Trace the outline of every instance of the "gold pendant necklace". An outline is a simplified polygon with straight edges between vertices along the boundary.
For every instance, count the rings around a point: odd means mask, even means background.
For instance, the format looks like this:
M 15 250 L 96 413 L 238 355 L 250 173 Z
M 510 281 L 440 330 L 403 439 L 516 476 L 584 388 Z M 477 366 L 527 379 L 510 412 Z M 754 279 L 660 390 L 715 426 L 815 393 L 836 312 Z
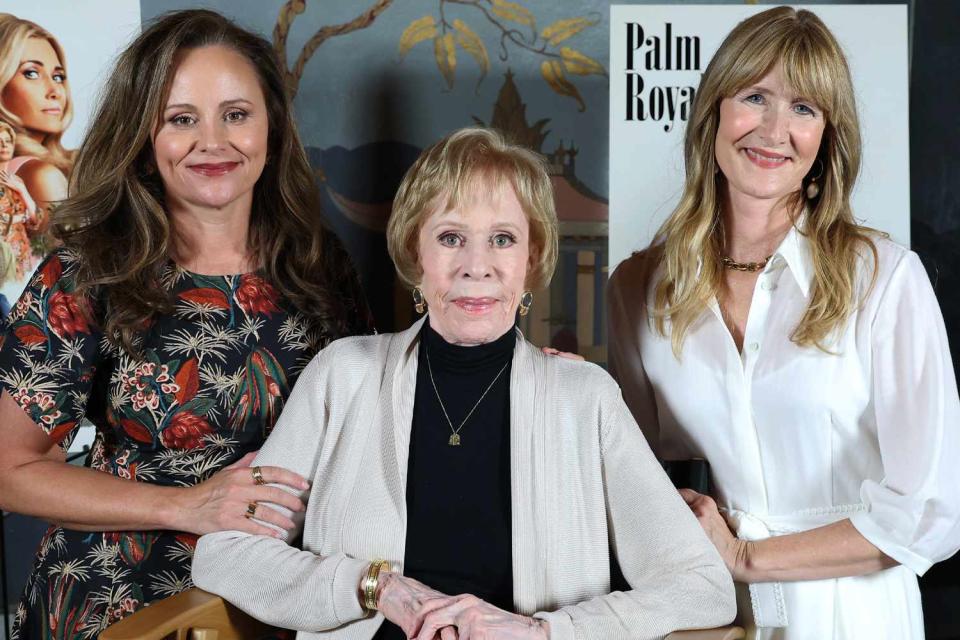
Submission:
M 429 349 L 425 347 L 429 376 L 437 399 L 451 431 L 448 441 L 448 446 L 461 446 L 461 438 L 459 433 L 465 424 L 494 385 L 510 363 L 509 359 L 503 366 L 467 415 L 455 430 L 440 396 L 432 371 L 432 367 L 429 354 Z

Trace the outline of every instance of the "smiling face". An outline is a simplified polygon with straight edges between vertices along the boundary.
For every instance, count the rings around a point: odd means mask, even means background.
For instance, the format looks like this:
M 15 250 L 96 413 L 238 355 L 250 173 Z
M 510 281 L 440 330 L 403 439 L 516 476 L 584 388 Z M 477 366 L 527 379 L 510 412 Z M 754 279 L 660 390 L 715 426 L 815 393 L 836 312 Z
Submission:
M 67 124 L 66 116 L 70 95 L 66 74 L 61 61 L 50 42 L 43 38 L 30 37 L 26 40 L 17 71 L 0 92 L 0 99 L 5 107 L 19 117 L 29 136 L 41 138 L 45 135 L 62 133 Z
M 809 173 L 817 155 L 825 127 L 825 121 L 821 107 L 797 95 L 785 84 L 779 64 L 759 81 L 728 98 L 722 100 L 720 106 L 720 121 L 716 136 L 716 158 L 732 196 L 742 195 L 755 199 L 778 199 L 800 190 L 803 178 Z
M 491 190 L 488 185 L 477 184 L 472 195 L 458 210 L 448 211 L 442 204 L 425 219 L 419 232 L 418 243 L 422 279 L 420 285 L 429 309 L 431 325 L 447 342 L 464 345 L 478 345 L 496 340 L 512 327 L 525 284 L 530 258 L 529 222 L 512 188 L 508 186 Z
M 7 162 L 13 158 L 14 150 L 14 144 L 15 140 L 8 130 L 4 129 L 0 129 L 0 162 Z
M 164 186 L 168 207 L 185 206 L 219 209 L 238 204 L 251 206 L 254 187 L 263 170 L 268 150 L 268 119 L 267 108 L 257 73 L 251 63 L 233 49 L 221 46 L 211 46 L 191 50 L 182 54 L 160 122 L 153 139 L 154 160 Z

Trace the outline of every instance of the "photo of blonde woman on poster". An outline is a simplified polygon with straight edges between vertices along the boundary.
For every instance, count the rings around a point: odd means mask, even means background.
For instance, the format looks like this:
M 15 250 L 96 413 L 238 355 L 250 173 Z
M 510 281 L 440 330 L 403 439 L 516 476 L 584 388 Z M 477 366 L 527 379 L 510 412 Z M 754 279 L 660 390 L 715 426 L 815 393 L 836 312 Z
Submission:
M 116 52 L 139 28 L 139 8 L 136 2 L 108 2 L 92 0 L 90 16 L 66 10 L 72 6 L 67 0 L 53 0 L 39 4 L 25 0 L 4 1 L 0 16 L 0 239 L 10 250 L 14 264 L 0 284 L 0 292 L 11 304 L 15 302 L 39 262 L 52 248 L 52 239 L 46 231 L 57 203 L 67 197 L 69 181 L 77 146 L 85 131 L 89 111 L 104 71 L 111 63 Z M 114 39 L 90 39 L 91 30 L 101 30 L 116 34 Z

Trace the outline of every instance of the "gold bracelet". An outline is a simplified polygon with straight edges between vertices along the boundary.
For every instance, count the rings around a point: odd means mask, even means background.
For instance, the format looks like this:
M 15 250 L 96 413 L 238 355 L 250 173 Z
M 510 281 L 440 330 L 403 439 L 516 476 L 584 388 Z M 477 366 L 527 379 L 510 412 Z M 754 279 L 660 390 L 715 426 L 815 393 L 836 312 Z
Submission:
M 377 604 L 377 591 L 380 573 L 385 569 L 389 569 L 389 562 L 384 560 L 376 559 L 370 565 L 363 581 L 364 607 L 369 611 L 375 611 L 378 609 Z

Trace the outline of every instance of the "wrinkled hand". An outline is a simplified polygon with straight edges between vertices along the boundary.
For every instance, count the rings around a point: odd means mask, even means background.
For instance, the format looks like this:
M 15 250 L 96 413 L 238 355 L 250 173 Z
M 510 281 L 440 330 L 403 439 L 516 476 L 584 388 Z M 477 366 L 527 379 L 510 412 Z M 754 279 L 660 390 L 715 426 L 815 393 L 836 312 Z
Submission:
M 393 572 L 381 572 L 378 582 L 377 607 L 387 620 L 397 625 L 408 638 L 415 637 L 423 623 L 425 616 L 432 611 L 449 603 L 452 597 L 435 590 L 412 578 Z M 456 635 L 450 636 L 451 630 L 447 630 L 446 635 L 440 634 L 441 640 L 456 640 Z
M 569 352 L 560 351 L 554 348 L 550 347 L 542 347 L 541 349 L 544 354 L 557 356 L 563 358 L 579 361 L 583 361 L 586 359 L 584 357 L 578 354 Z
M 416 639 L 421 640 L 433 640 L 438 637 L 443 640 L 549 640 L 549 625 L 545 621 L 504 611 L 472 595 L 448 596 L 446 603 L 426 614 Z
M 710 540 L 718 550 L 728 569 L 735 580 L 743 582 L 747 581 L 745 574 L 748 563 L 749 547 L 749 542 L 736 537 L 718 507 L 714 499 L 690 489 L 680 489 L 679 492 L 684 500 L 691 509 Z
M 252 451 L 234 464 L 223 469 L 206 481 L 195 486 L 184 489 L 175 522 L 175 529 L 201 534 L 227 530 L 236 530 L 248 533 L 282 538 L 283 534 L 246 516 L 248 507 L 252 503 L 259 503 L 252 518 L 274 525 L 290 533 L 295 527 L 294 521 L 262 502 L 267 502 L 282 506 L 294 513 L 306 509 L 302 500 L 283 489 L 268 485 L 273 484 L 285 485 L 300 493 L 308 489 L 309 485 L 301 476 L 283 468 L 270 466 L 259 467 L 265 484 L 256 485 L 250 465 L 257 453 Z

